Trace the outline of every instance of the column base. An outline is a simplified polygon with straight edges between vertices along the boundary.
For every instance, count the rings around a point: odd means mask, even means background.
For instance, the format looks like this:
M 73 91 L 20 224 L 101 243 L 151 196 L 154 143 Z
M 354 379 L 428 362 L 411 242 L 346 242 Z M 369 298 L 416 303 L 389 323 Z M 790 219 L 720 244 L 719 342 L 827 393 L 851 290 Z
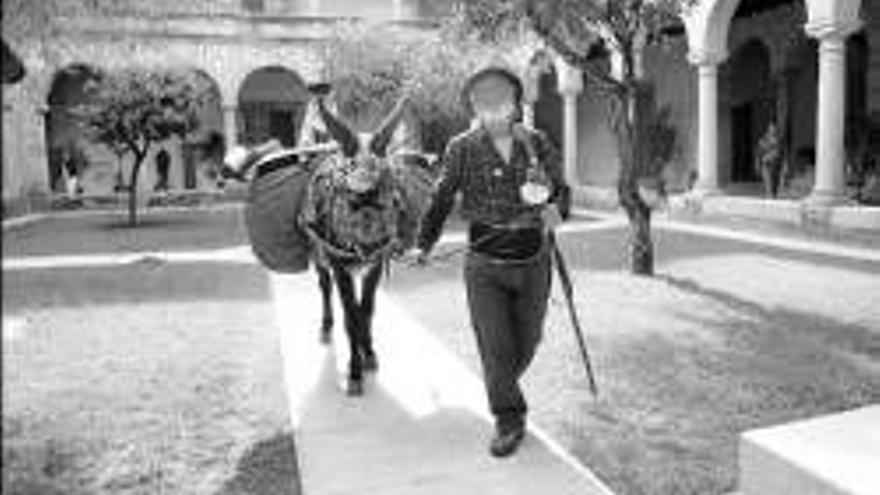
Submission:
M 806 206 L 813 207 L 829 207 L 850 204 L 851 202 L 843 192 L 819 190 L 814 190 L 802 201 Z
M 701 184 L 698 182 L 689 193 L 690 196 L 698 198 L 717 196 L 723 195 L 722 189 L 716 185 L 708 184 Z

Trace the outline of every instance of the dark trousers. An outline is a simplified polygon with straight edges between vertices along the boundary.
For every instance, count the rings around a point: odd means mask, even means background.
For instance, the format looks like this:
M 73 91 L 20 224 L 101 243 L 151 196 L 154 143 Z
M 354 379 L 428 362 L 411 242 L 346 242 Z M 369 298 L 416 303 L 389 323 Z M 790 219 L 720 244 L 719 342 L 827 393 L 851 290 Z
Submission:
M 490 408 L 499 429 L 505 431 L 524 425 L 527 406 L 518 382 L 532 360 L 542 335 L 543 322 L 546 312 L 551 282 L 551 255 L 546 246 L 536 257 L 525 262 L 509 263 L 500 263 L 480 253 L 469 252 L 465 265 L 465 277 L 468 302 L 472 324 L 476 334 Z
M 764 184 L 766 197 L 772 198 L 776 198 L 780 189 L 782 178 L 782 165 L 778 163 L 763 163 L 761 169 L 762 179 Z

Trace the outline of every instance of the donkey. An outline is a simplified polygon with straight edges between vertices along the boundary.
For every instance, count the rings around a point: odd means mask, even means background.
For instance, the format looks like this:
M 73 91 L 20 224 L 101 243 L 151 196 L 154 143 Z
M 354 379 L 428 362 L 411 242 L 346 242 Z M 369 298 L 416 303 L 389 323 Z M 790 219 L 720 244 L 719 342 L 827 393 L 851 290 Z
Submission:
M 412 244 L 418 225 L 420 210 L 412 205 L 422 191 L 408 191 L 405 182 L 413 183 L 412 178 L 425 183 L 430 182 L 426 160 L 417 156 L 388 156 L 387 151 L 393 134 L 401 119 L 407 100 L 401 100 L 373 134 L 357 134 L 344 122 L 327 109 L 323 98 L 318 98 L 318 110 L 334 146 L 319 146 L 305 164 L 308 169 L 308 184 L 299 216 L 294 221 L 307 235 L 322 295 L 323 309 L 320 337 L 323 343 L 330 343 L 333 325 L 332 294 L 335 284 L 343 307 L 344 326 L 350 349 L 346 387 L 346 393 L 352 397 L 364 394 L 364 373 L 378 370 L 378 361 L 372 340 L 372 325 L 377 287 L 391 258 L 401 253 Z M 263 146 L 251 151 L 253 166 L 259 167 L 268 162 L 279 162 L 277 149 Z M 359 277 L 361 286 L 358 292 L 355 282 Z M 410 173 L 410 181 L 401 177 Z

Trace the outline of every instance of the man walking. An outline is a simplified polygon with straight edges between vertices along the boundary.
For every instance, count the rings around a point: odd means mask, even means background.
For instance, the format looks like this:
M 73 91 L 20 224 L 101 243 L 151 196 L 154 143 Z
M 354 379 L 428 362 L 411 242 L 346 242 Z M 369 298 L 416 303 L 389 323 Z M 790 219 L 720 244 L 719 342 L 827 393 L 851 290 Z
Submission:
M 523 88 L 521 82 L 511 71 L 498 67 L 490 67 L 474 74 L 464 86 L 463 102 L 476 119 L 470 129 L 450 140 L 443 157 L 444 171 L 424 219 L 418 241 L 419 261 L 425 263 L 459 192 L 462 196 L 462 214 L 469 224 L 469 247 L 465 267 L 465 281 L 471 320 L 476 336 L 490 408 L 495 418 L 495 432 L 490 445 L 491 455 L 501 457 L 513 454 L 524 437 L 527 407 L 518 381 L 531 362 L 541 337 L 551 283 L 551 253 L 547 232 L 548 220 L 568 215 L 568 189 L 563 180 L 559 157 L 544 135 L 518 123 Z

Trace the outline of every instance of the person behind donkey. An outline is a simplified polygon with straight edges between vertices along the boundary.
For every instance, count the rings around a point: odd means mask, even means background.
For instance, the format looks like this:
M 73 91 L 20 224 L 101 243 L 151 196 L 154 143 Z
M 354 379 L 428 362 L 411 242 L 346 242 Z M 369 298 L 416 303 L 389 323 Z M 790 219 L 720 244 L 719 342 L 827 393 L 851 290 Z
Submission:
M 83 149 L 83 143 L 78 139 L 73 139 L 66 146 L 64 158 L 64 164 L 68 175 L 67 188 L 67 194 L 71 197 L 80 197 L 84 192 L 84 188 L 81 181 L 81 177 L 88 164 L 88 160 Z
M 171 160 L 170 155 L 165 148 L 161 148 L 155 156 L 155 162 L 157 174 L 157 181 L 154 187 L 154 191 L 167 191 L 169 187 L 168 183 L 170 163 Z
M 759 140 L 757 148 L 757 171 L 761 176 L 765 189 L 765 196 L 769 198 L 776 198 L 780 189 L 783 177 L 784 159 L 782 152 L 782 145 L 776 123 L 770 122 L 765 132 Z
M 544 135 L 518 122 L 523 89 L 519 77 L 502 67 L 490 67 L 473 74 L 464 86 L 462 101 L 474 117 L 472 127 L 450 140 L 442 159 L 443 172 L 424 218 L 417 242 L 417 262 L 425 264 L 458 195 L 462 196 L 461 213 L 469 225 L 469 247 L 465 263 L 465 284 L 471 322 L 475 332 L 490 409 L 495 419 L 495 430 L 488 449 L 493 456 L 504 457 L 515 452 L 525 435 L 527 406 L 519 381 L 531 362 L 541 339 L 551 282 L 551 254 L 547 223 L 568 216 L 568 189 L 563 180 L 559 156 Z

